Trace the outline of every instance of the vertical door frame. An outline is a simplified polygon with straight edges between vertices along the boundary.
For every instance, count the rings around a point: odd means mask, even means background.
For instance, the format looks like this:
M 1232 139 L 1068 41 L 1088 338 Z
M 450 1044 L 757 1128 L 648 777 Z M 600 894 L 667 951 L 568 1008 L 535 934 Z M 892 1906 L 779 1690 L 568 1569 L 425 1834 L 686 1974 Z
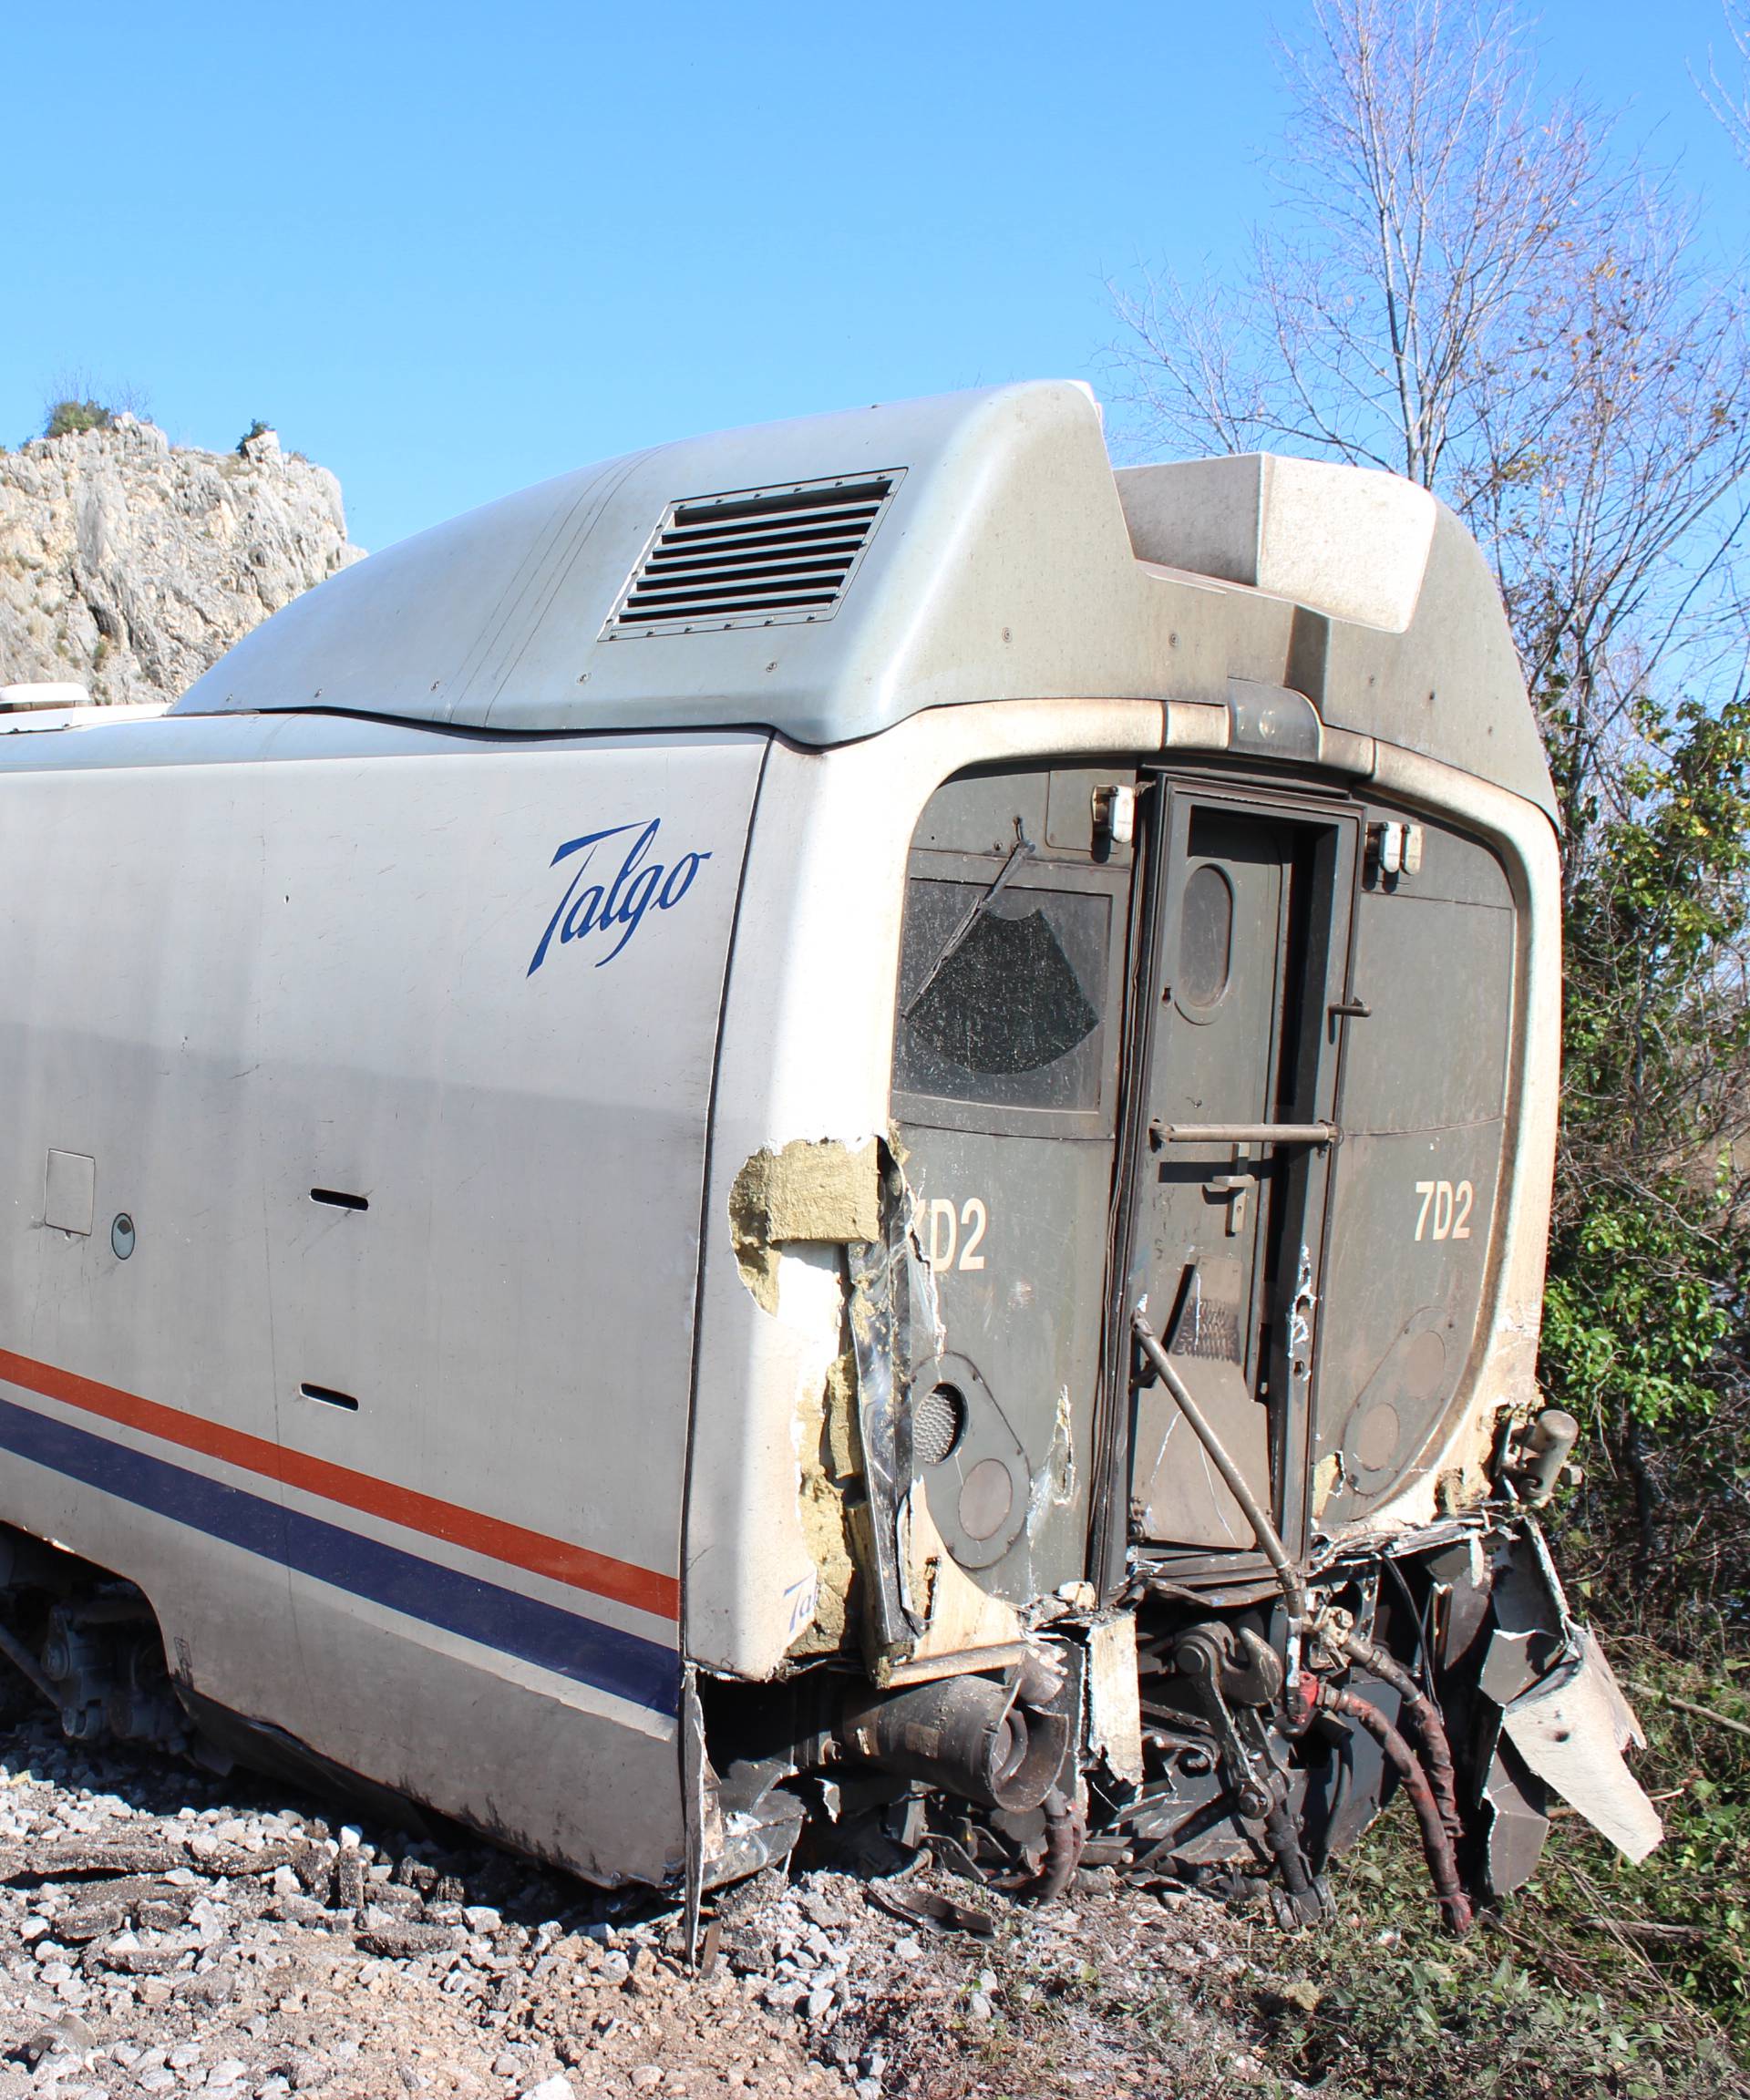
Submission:
M 1315 1050 L 1316 1097 L 1307 1119 L 1333 1119 L 1341 1082 L 1348 1024 L 1335 1009 L 1353 1004 L 1353 912 L 1362 849 L 1363 808 L 1348 787 L 1265 775 L 1208 772 L 1182 762 L 1143 767 L 1120 1096 L 1103 1374 L 1096 1429 L 1095 1490 L 1090 1516 L 1088 1574 L 1103 1602 L 1115 1597 L 1127 1580 L 1135 1354 L 1129 1330 L 1130 1292 L 1148 1163 L 1148 1098 L 1177 839 L 1189 837 L 1189 811 L 1201 806 L 1326 835 L 1314 849 L 1329 913 L 1309 931 L 1298 1046 L 1302 1059 Z M 1317 1362 L 1316 1323 L 1303 1376 L 1290 1377 L 1285 1320 L 1272 1321 L 1272 1352 L 1286 1396 L 1271 1440 L 1277 1475 L 1272 1495 L 1291 1552 L 1304 1550 L 1310 1515 L 1308 1464 Z M 1290 1158 L 1284 1176 L 1312 1261 L 1315 1292 L 1330 1211 L 1331 1151 L 1310 1149 Z M 1196 1557 L 1214 1569 L 1231 1557 L 1216 1552 Z

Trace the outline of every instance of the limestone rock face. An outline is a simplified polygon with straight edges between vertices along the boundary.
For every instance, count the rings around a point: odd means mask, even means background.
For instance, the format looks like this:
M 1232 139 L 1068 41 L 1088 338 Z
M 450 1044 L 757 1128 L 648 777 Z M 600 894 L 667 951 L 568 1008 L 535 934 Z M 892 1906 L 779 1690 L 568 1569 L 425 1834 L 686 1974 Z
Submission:
M 32 441 L 0 459 L 0 682 L 77 680 L 102 703 L 173 699 L 247 631 L 298 593 L 362 556 L 347 540 L 341 490 L 332 472 L 283 452 L 271 430 L 250 440 L 241 455 L 172 448 L 158 427 L 123 414 L 111 428 Z

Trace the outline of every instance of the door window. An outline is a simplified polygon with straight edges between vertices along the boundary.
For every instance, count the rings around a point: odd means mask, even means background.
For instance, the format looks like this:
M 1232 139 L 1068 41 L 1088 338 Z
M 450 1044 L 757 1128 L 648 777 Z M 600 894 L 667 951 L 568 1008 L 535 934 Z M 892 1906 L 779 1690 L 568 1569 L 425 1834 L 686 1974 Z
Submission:
M 1181 907 L 1178 993 L 1182 1005 L 1204 1012 L 1218 1004 L 1228 989 L 1231 960 L 1234 894 L 1230 880 L 1220 866 L 1208 861 L 1194 870 L 1186 882 Z

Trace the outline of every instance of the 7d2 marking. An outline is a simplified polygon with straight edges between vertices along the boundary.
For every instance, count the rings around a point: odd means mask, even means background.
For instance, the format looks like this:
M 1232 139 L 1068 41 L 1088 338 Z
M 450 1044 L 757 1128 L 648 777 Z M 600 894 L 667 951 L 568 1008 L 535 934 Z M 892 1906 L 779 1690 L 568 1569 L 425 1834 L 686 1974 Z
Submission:
M 1426 1237 L 1433 1240 L 1465 1240 L 1470 1237 L 1469 1219 L 1474 1201 L 1474 1186 L 1467 1179 L 1456 1184 L 1444 1179 L 1415 1182 L 1415 1193 L 1422 1199 L 1413 1238 L 1421 1242 Z

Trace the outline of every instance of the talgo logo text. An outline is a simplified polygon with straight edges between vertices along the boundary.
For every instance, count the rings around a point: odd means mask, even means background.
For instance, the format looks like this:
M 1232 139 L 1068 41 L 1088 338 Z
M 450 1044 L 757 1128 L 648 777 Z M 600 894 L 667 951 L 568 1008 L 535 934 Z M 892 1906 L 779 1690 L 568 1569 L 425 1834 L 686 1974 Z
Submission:
M 585 941 L 604 952 L 594 954 L 594 966 L 602 967 L 622 952 L 636 933 L 648 911 L 670 911 L 683 901 L 709 854 L 687 850 L 668 865 L 654 857 L 662 819 L 653 818 L 640 829 L 634 822 L 611 827 L 561 843 L 554 853 L 551 866 L 576 859 L 570 880 L 536 946 L 526 973 L 531 976 L 544 963 L 556 933 L 561 945 Z M 636 832 L 611 878 L 607 875 L 618 848 L 604 844 Z

